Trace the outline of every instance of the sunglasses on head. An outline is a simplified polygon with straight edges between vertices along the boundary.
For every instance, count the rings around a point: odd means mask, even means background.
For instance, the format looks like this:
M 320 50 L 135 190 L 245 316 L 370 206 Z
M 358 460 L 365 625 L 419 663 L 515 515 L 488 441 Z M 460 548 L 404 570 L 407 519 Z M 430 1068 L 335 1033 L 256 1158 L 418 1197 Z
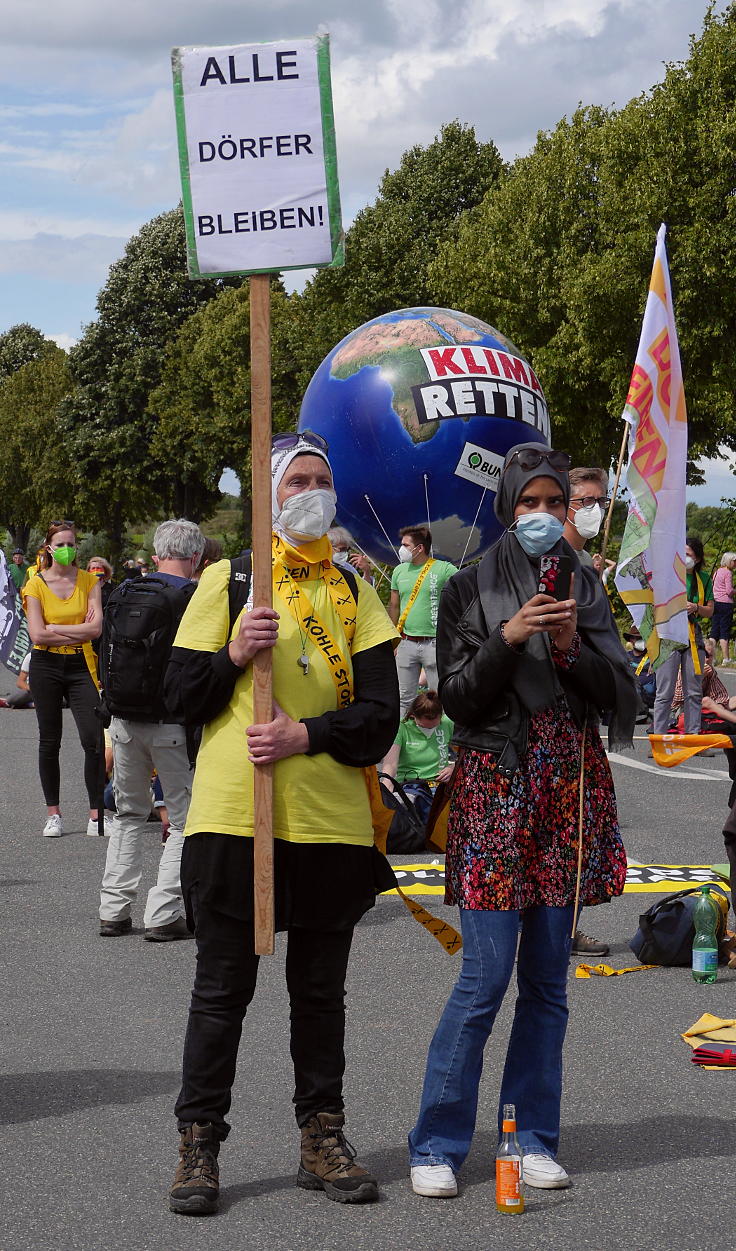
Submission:
M 302 444 L 306 444 L 314 447 L 325 453 L 329 451 L 328 443 L 322 436 L 310 430 L 300 432 L 277 434 L 272 437 L 272 450 L 288 450 Z
M 533 449 L 521 449 L 513 453 L 508 462 L 507 468 L 515 458 L 522 470 L 527 472 L 539 467 L 544 460 L 555 470 L 562 473 L 570 469 L 571 459 L 568 453 L 561 451 L 540 448 L 539 450 Z
M 73 521 L 66 519 L 61 519 L 57 520 L 53 520 L 50 522 L 50 526 L 64 526 L 70 528 L 74 528 L 75 523 Z

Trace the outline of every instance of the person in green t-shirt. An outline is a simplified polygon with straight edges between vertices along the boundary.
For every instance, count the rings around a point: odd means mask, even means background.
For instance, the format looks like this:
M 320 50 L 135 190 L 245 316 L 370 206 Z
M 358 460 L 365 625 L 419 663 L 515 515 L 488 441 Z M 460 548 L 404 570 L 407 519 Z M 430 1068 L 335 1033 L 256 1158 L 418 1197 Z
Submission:
M 671 709 L 678 673 L 681 673 L 684 699 L 684 733 L 699 735 L 701 728 L 702 677 L 705 659 L 704 641 L 698 618 L 712 618 L 714 607 L 714 597 L 711 577 L 704 567 L 704 550 L 702 542 L 697 536 L 689 535 L 686 540 L 686 587 L 690 642 L 684 650 L 674 652 L 656 671 L 657 686 L 653 714 L 653 733 L 658 734 L 668 733 L 670 727 Z M 699 673 L 695 672 L 693 651 L 697 653 Z
M 401 545 L 399 549 L 400 563 L 393 571 L 388 614 L 401 633 L 401 641 L 395 654 L 399 679 L 401 714 L 403 718 L 417 692 L 420 671 L 424 668 L 429 688 L 436 690 L 438 685 L 436 661 L 436 635 L 439 600 L 442 588 L 458 569 L 451 563 L 434 559 L 431 555 L 432 537 L 428 527 L 419 525 L 400 529 Z
M 437 691 L 429 690 L 417 695 L 411 704 L 405 717 L 400 723 L 394 743 L 384 759 L 382 771 L 401 783 L 403 790 L 413 801 L 418 812 L 425 823 L 431 806 L 432 794 L 430 783 L 450 781 L 455 762 L 450 758 L 450 747 L 454 724 L 443 712 Z
M 13 551 L 11 560 L 8 564 L 8 571 L 13 580 L 16 589 L 19 593 L 28 573 L 29 566 L 26 560 L 22 549 L 17 548 Z

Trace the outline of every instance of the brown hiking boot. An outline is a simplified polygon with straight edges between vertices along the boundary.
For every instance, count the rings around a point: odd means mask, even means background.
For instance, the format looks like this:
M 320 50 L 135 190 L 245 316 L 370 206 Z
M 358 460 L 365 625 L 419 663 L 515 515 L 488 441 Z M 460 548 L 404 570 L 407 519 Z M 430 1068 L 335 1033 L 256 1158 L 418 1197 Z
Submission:
M 220 1143 L 211 1124 L 200 1125 L 194 1124 L 180 1132 L 179 1160 L 172 1188 L 169 1193 L 169 1209 L 176 1213 L 197 1215 L 213 1213 L 217 1208 L 219 1193 L 219 1170 L 217 1160 Z
M 378 1196 L 377 1180 L 355 1162 L 356 1151 L 346 1140 L 343 1133 L 344 1117 L 342 1113 L 317 1113 L 301 1130 L 301 1158 L 296 1185 L 309 1190 L 324 1190 L 328 1197 L 341 1203 L 358 1203 L 376 1200 Z

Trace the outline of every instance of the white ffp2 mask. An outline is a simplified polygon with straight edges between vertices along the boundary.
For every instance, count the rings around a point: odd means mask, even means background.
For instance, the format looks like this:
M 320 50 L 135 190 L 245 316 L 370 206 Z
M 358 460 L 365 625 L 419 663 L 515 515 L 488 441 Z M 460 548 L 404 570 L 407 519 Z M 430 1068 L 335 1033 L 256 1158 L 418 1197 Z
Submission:
M 333 523 L 336 513 L 336 492 L 331 489 L 321 488 L 303 492 L 289 497 L 285 500 L 277 519 L 282 528 L 294 537 L 304 539 L 315 539 L 323 536 Z

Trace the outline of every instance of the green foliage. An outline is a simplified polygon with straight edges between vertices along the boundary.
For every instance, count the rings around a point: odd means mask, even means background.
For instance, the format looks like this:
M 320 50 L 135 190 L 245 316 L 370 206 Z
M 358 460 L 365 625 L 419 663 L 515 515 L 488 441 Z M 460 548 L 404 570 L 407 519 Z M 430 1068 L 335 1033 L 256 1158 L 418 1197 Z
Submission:
M 4 379 L 25 365 L 46 355 L 53 354 L 56 349 L 54 342 L 48 339 L 38 330 L 27 323 L 18 323 L 0 336 L 0 380 Z
M 79 508 L 94 524 L 111 523 L 119 542 L 125 517 L 154 516 L 170 512 L 197 517 L 211 509 L 219 496 L 216 485 L 190 481 L 185 491 L 178 472 L 176 445 L 169 445 L 165 455 L 151 456 L 156 421 L 148 408 L 149 394 L 159 384 L 166 346 L 189 316 L 234 280 L 192 282 L 187 277 L 183 216 L 179 208 L 151 220 L 129 241 L 122 259 L 111 267 L 109 278 L 98 299 L 99 319 L 87 327 L 83 338 L 71 353 L 71 367 L 76 387 L 74 395 L 63 407 L 63 418 L 69 429 L 75 467 L 71 486 Z
M 68 516 L 68 483 L 71 467 L 68 448 L 55 416 L 59 404 L 72 390 L 66 353 L 45 339 L 47 345 L 38 357 L 23 365 L 0 382 L 0 522 L 10 530 L 16 542 L 25 547 L 28 542 L 31 524 L 45 532 L 51 516 Z
M 622 411 L 638 341 L 658 225 L 666 221 L 678 328 L 689 409 L 691 455 L 715 455 L 720 442 L 736 448 L 736 423 L 732 399 L 736 381 L 736 257 L 732 246 L 736 209 L 733 193 L 733 153 L 736 136 L 736 9 L 732 4 L 720 18 L 710 14 L 686 64 L 668 67 L 664 82 L 617 113 L 598 108 L 580 108 L 550 132 L 540 134 L 533 152 L 517 161 L 499 187 L 487 195 L 480 210 L 461 222 L 457 239 L 443 247 L 429 274 L 441 301 L 466 309 L 496 325 L 530 355 L 550 403 L 556 441 L 567 448 L 578 463 L 610 463 L 618 451 Z
M 437 304 L 438 286 L 431 276 L 431 263 L 442 245 L 456 238 L 460 225 L 502 176 L 503 164 L 494 143 L 478 143 L 473 127 L 454 121 L 443 126 L 438 137 L 425 148 L 417 145 L 404 154 L 396 171 L 385 171 L 375 203 L 360 211 L 346 236 L 346 263 L 342 268 L 321 270 L 299 296 L 292 297 L 288 320 L 274 330 L 298 365 L 298 391 L 302 394 L 323 357 L 349 332 L 370 319 L 394 309 Z

